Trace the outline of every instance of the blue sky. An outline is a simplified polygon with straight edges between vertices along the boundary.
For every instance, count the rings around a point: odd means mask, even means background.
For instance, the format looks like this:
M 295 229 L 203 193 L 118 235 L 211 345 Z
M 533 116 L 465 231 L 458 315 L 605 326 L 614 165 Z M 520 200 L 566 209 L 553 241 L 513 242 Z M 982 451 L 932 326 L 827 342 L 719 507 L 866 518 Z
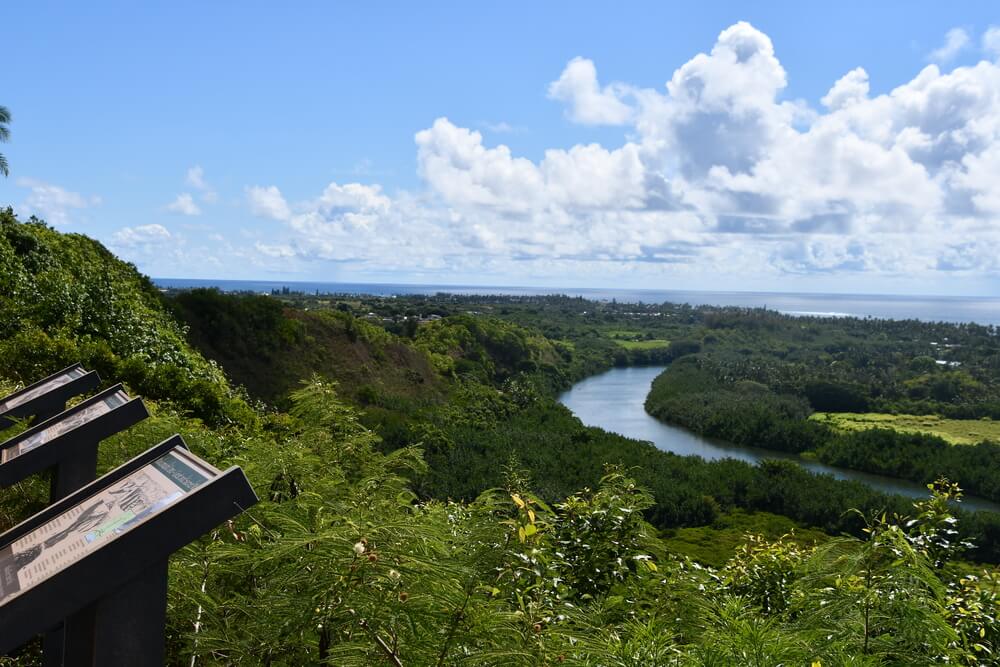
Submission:
M 0 203 L 44 218 L 59 229 L 94 236 L 153 276 L 576 286 L 996 294 L 1000 285 L 1000 89 L 999 13 L 988 3 L 627 3 L 368 3 L 352 6 L 321 3 L 104 3 L 11 2 L 4 6 L 5 49 L 11 55 L 0 77 L 0 102 L 13 112 L 12 142 L 1 147 L 13 171 L 0 185 Z

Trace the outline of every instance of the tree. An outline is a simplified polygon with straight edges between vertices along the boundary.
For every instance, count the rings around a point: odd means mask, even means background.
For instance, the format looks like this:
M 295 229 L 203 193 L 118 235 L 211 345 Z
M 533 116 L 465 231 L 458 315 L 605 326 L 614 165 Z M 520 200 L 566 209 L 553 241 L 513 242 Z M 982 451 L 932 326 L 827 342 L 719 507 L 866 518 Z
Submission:
M 0 104 L 0 142 L 8 142 L 10 134 L 8 126 L 11 121 L 11 115 L 9 110 Z M 0 153 L 0 171 L 5 177 L 9 175 L 9 169 L 7 161 L 4 155 Z

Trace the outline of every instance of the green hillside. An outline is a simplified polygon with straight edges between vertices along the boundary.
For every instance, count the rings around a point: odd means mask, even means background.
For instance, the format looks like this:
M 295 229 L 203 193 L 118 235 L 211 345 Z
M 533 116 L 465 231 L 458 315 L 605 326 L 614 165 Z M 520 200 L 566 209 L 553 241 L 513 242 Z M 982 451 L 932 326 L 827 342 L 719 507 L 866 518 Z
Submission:
M 372 323 L 337 310 L 309 311 L 288 307 L 273 298 L 257 295 L 224 295 L 214 290 L 201 289 L 181 293 L 168 302 L 172 310 L 187 329 L 189 342 L 208 358 L 220 364 L 234 382 L 246 388 L 251 395 L 274 405 L 284 405 L 291 391 L 314 373 L 338 381 L 346 395 L 359 400 L 380 396 L 430 400 L 441 397 L 441 384 L 428 356 Z

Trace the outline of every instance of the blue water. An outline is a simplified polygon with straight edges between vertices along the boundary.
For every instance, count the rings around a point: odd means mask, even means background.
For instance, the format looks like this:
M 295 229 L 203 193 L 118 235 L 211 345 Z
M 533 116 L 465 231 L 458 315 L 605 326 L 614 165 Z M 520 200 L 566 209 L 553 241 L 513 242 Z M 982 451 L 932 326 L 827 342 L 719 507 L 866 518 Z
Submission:
M 881 491 L 916 498 L 925 498 L 929 495 L 926 487 L 916 483 L 880 475 L 830 466 L 788 453 L 760 448 L 740 446 L 704 438 L 684 429 L 666 424 L 650 416 L 644 409 L 644 403 L 652 382 L 665 368 L 664 366 L 616 368 L 580 381 L 558 399 L 586 425 L 593 426 L 631 438 L 651 442 L 659 449 L 683 455 L 696 455 L 708 460 L 732 458 L 754 464 L 765 458 L 792 460 L 814 473 L 831 475 L 838 479 L 859 481 Z M 966 496 L 962 504 L 966 509 L 1000 511 L 1000 505 L 985 499 Z
M 156 278 L 155 284 L 164 288 L 216 287 L 224 291 L 247 291 L 265 293 L 284 287 L 305 293 L 356 294 L 380 296 L 434 294 L 438 293 L 529 296 L 561 294 L 595 300 L 616 300 L 620 302 L 661 303 L 665 302 L 723 306 L 764 307 L 788 314 L 839 317 L 846 316 L 952 322 L 973 322 L 989 325 L 1000 325 L 1000 297 L 964 297 L 748 292 L 693 291 L 586 288 L 547 288 L 504 286 L 487 287 L 479 286 L 265 281 L 179 279 Z

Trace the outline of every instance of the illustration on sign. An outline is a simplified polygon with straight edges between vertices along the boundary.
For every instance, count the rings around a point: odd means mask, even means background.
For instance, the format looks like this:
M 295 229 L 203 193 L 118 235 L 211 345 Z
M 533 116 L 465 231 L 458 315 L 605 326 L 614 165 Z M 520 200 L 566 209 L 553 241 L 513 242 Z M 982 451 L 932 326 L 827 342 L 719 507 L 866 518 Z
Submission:
M 7 546 L 0 548 L 0 605 L 6 602 L 55 574 L 136 526 L 161 512 L 189 492 L 220 473 L 184 449 L 174 449 L 158 459 L 125 477 Z
M 0 403 L 0 414 L 24 404 L 33 399 L 68 383 L 86 374 L 86 371 L 82 368 L 78 367 L 72 369 L 49 380 L 31 390 Z
M 0 463 L 6 463 L 14 458 L 47 442 L 126 403 L 130 398 L 122 391 L 117 391 L 104 399 L 94 403 L 79 411 L 69 415 L 46 428 L 22 440 L 16 445 L 4 449 L 0 454 Z

